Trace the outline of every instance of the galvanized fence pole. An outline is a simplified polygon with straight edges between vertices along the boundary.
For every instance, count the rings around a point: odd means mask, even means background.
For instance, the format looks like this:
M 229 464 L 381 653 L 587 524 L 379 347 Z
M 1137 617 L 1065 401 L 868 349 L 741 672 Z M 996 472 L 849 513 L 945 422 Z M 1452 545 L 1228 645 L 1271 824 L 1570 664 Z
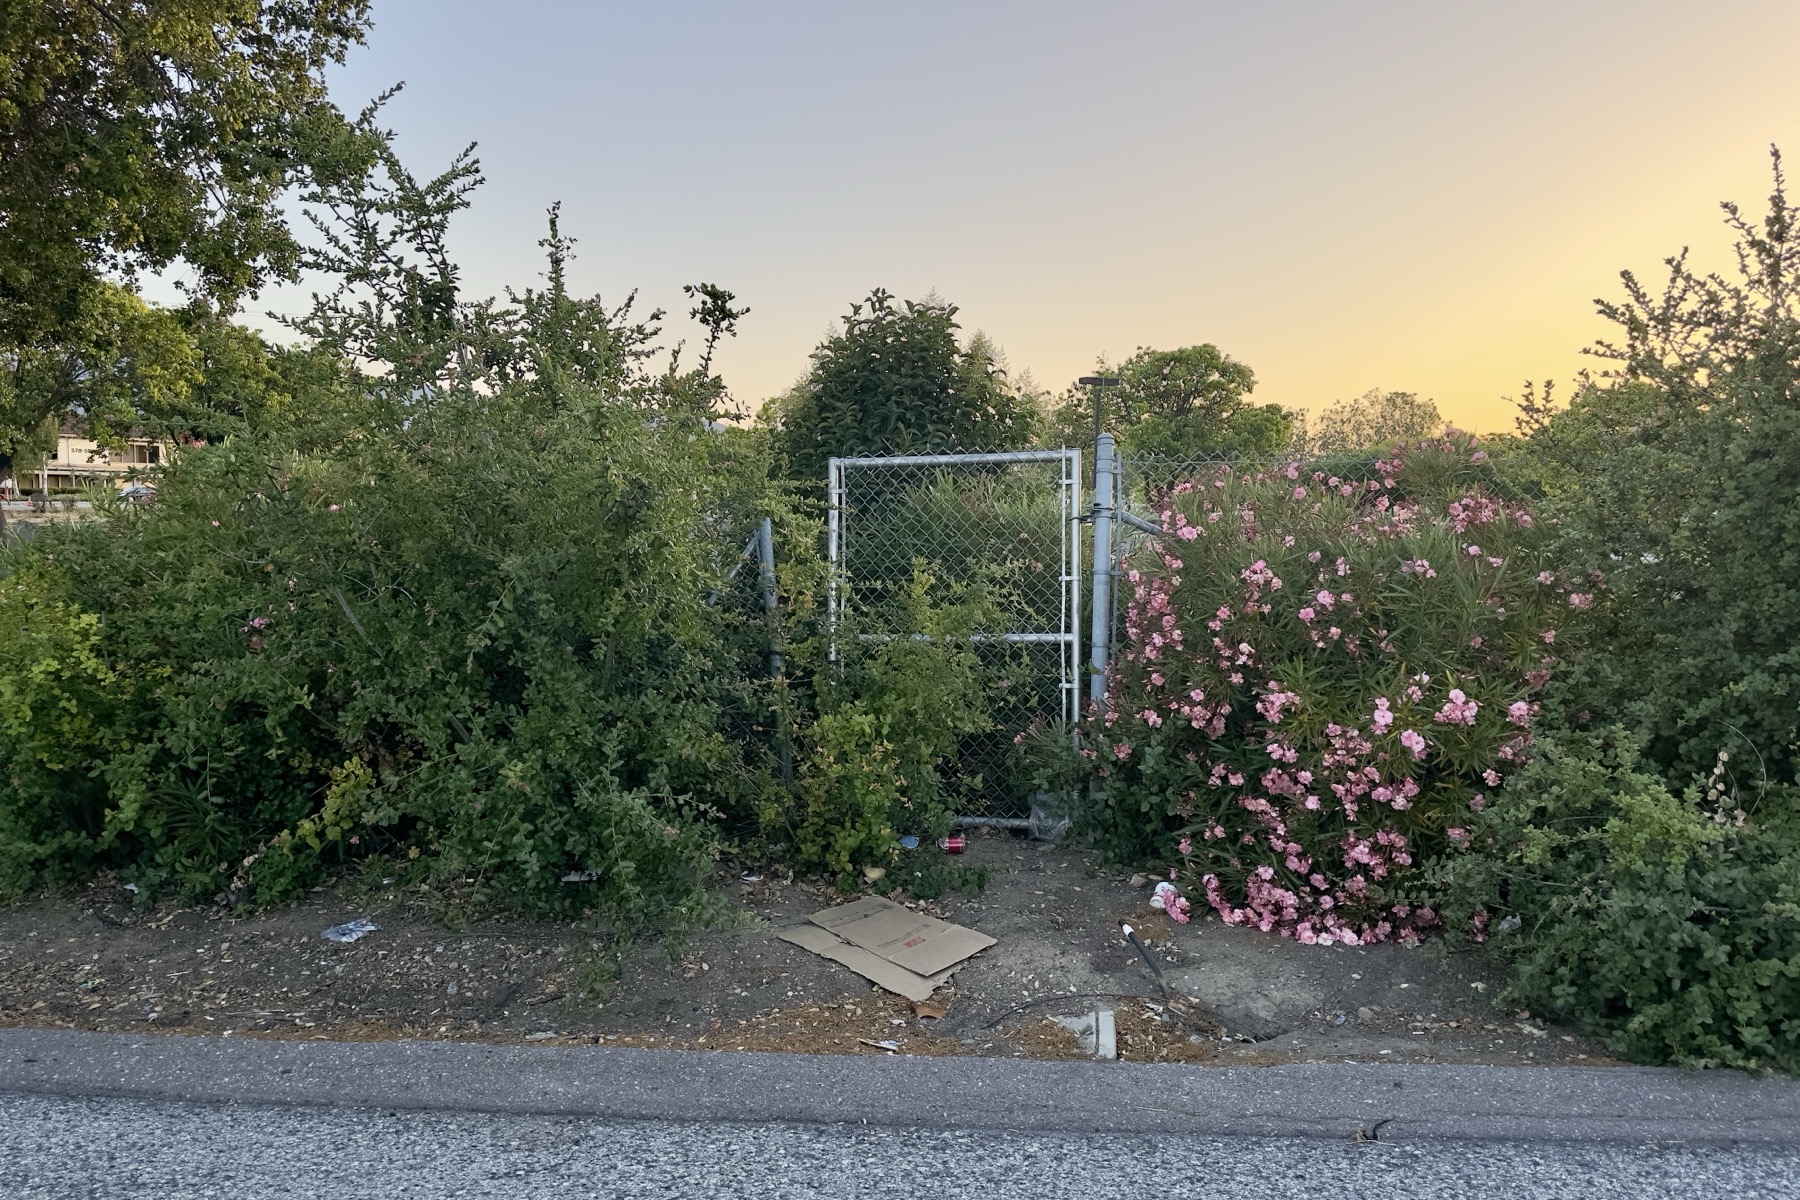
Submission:
M 1093 510 L 1093 572 L 1091 598 L 1090 668 L 1089 697 L 1096 708 L 1104 704 L 1112 631 L 1111 611 L 1114 575 L 1112 539 L 1117 485 L 1117 464 L 1115 440 L 1111 434 L 1103 432 L 1097 437 Z
M 828 660 L 835 663 L 837 659 L 837 630 L 840 600 L 839 588 L 840 582 L 842 523 L 841 508 L 844 500 L 842 459 L 833 456 L 828 463 L 828 594 L 827 617 L 828 639 Z
M 1079 623 L 1081 570 L 1081 451 L 1068 448 L 1065 452 L 1063 485 L 1062 558 L 1063 583 L 1061 599 L 1060 627 L 1066 634 L 1061 663 L 1062 711 L 1066 726 L 1072 732 L 1079 721 L 1081 709 L 1080 682 L 1080 642 Z
M 772 677 L 780 678 L 784 670 L 784 659 L 781 651 L 777 613 L 777 594 L 776 571 L 771 519 L 765 516 L 760 523 L 758 538 L 759 562 L 763 603 L 769 620 L 770 636 L 769 664 Z
M 778 597 L 772 521 L 766 516 L 761 522 L 757 535 L 762 595 L 769 628 L 769 664 L 775 697 L 774 714 L 778 731 L 779 761 L 784 783 L 791 784 L 793 777 L 792 754 L 787 712 L 785 670 L 778 605 Z

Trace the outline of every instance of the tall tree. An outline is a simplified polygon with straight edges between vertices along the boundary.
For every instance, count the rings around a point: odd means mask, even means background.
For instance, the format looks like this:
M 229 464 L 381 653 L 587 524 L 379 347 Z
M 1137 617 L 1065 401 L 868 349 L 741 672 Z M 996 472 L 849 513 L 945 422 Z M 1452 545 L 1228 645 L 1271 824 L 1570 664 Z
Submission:
M 1351 400 L 1339 402 L 1325 409 L 1305 431 L 1306 449 L 1316 454 L 1388 449 L 1401 442 L 1416 442 L 1441 432 L 1445 424 L 1434 402 L 1411 393 L 1374 388 Z
M 278 205 L 283 189 L 341 148 L 342 118 L 326 99 L 324 73 L 366 30 L 368 0 L 0 0 L 0 341 L 14 346 L 40 342 L 80 319 L 85 294 L 103 278 L 184 263 L 194 271 L 199 291 L 226 310 L 270 276 L 293 270 L 299 253 Z
M 1221 456 L 1256 456 L 1276 453 L 1289 439 L 1293 416 L 1276 404 L 1253 406 L 1246 399 L 1256 384 L 1253 370 L 1208 343 L 1167 351 L 1141 348 L 1116 368 L 1101 360 L 1096 373 L 1119 378 L 1119 385 L 1102 389 L 1076 388 L 1065 396 L 1054 417 L 1066 444 L 1081 445 L 1093 440 L 1095 400 L 1101 405 L 1101 425 L 1136 453 L 1175 459 Z
M 959 345 L 956 306 L 936 300 L 900 302 L 879 287 L 864 301 L 852 305 L 841 330 L 816 348 L 808 376 L 788 395 L 776 401 L 772 415 L 792 479 L 823 480 L 829 457 L 863 454 L 1004 450 L 1026 445 L 1034 432 L 1036 405 L 1008 380 L 996 349 L 981 335 Z
M 202 356 L 180 313 L 151 306 L 127 290 L 113 284 L 98 284 L 83 293 L 81 302 L 57 339 L 23 347 L 0 346 L 0 471 L 10 468 L 14 454 L 43 450 L 44 430 L 53 431 L 64 418 L 79 417 L 95 435 L 106 441 L 144 423 L 146 413 L 170 414 L 186 406 L 200 381 Z

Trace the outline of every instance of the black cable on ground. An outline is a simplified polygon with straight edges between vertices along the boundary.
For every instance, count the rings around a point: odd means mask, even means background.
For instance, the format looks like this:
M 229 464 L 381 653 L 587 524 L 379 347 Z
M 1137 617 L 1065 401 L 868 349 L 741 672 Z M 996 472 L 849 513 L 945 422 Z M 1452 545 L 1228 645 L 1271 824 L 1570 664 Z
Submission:
M 1121 929 L 1127 939 L 1150 969 L 1165 1000 L 1171 999 L 1171 995 L 1168 985 L 1158 965 L 1149 951 L 1128 923 L 1121 922 Z

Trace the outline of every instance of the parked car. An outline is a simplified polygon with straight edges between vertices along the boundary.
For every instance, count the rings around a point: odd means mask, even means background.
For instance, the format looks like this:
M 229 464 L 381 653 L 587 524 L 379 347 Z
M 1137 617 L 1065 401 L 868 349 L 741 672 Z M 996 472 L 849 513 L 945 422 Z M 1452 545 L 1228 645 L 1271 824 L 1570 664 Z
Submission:
M 119 498 L 123 503 L 136 504 L 148 504 L 154 502 L 156 495 L 156 490 L 153 485 L 145 484 L 136 484 L 123 489 L 119 494 Z

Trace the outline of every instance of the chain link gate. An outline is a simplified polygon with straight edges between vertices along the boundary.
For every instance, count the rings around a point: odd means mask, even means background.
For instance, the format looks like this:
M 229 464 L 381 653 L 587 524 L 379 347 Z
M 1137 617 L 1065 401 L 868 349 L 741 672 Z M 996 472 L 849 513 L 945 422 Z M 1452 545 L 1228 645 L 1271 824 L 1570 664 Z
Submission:
M 1033 808 L 1029 783 L 1009 764 L 1016 762 L 1015 737 L 1034 723 L 1073 725 L 1080 711 L 1081 451 L 1057 450 L 830 459 L 828 497 L 829 616 L 835 661 L 839 629 L 854 629 L 859 640 L 926 636 L 917 628 L 904 628 L 904 599 L 915 586 L 915 566 L 932 576 L 926 597 L 939 602 L 975 586 L 998 605 L 1001 628 L 979 630 L 971 637 L 997 688 L 996 727 L 963 739 L 948 781 L 965 815 L 1022 823 Z

